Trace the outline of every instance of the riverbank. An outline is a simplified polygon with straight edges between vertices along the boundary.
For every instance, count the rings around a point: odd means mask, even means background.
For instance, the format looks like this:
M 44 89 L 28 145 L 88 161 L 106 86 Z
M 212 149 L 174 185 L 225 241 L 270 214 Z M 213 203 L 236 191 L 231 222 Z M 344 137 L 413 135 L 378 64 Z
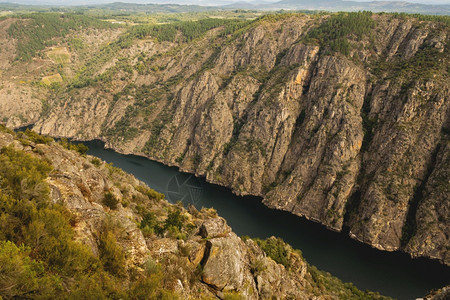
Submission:
M 208 183 L 202 178 L 195 177 L 190 174 L 182 173 L 175 167 L 169 167 L 141 156 L 119 154 L 111 149 L 104 149 L 104 145 L 101 141 L 85 142 L 89 148 L 88 154 L 95 155 L 131 173 L 139 179 L 147 183 L 150 187 L 166 194 L 168 199 L 174 202 L 183 199 L 185 204 L 192 204 L 198 207 L 214 207 L 220 215 L 227 219 L 228 223 L 238 235 L 246 235 L 263 238 L 273 235 L 282 238 L 296 248 L 301 249 L 305 258 L 312 264 L 335 275 L 344 281 L 353 282 L 358 288 L 376 290 L 383 294 L 395 297 L 399 299 L 410 299 L 426 295 L 430 290 L 439 288 L 449 283 L 446 279 L 450 277 L 450 268 L 430 259 L 411 259 L 406 253 L 380 251 L 358 242 L 341 233 L 333 232 L 318 224 L 282 211 L 271 210 L 262 204 L 260 198 L 252 197 L 241 197 L 233 194 L 229 189 Z M 188 197 L 178 199 L 176 194 Z M 179 190 L 174 189 L 176 181 L 178 184 Z

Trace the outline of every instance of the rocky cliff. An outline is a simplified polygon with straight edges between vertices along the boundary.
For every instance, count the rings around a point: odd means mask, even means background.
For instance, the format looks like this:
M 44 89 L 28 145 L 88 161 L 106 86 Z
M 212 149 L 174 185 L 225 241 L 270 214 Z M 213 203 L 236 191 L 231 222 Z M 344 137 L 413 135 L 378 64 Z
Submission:
M 80 149 L 67 143 L 59 144 L 30 132 L 15 134 L 0 126 L 0 156 L 1 202 L 0 269 L 4 275 L 0 280 L 0 296 L 8 299 L 26 294 L 28 298 L 45 297 L 44 291 L 52 290 L 55 298 L 75 297 L 87 282 L 88 293 L 83 296 L 105 295 L 109 298 L 119 296 L 123 299 L 150 299 L 171 293 L 169 298 L 194 299 L 338 299 L 342 296 L 385 298 L 373 293 L 359 291 L 350 284 L 344 284 L 337 279 L 308 265 L 299 252 L 274 237 L 264 241 L 239 238 L 220 216 L 212 209 L 197 210 L 191 207 L 188 211 L 163 199 L 163 195 L 151 190 L 132 176 L 92 156 L 82 156 L 75 151 L 63 148 Z M 68 234 L 70 243 L 64 245 L 70 248 L 69 261 L 73 253 L 85 247 L 82 260 L 92 263 L 91 256 L 98 257 L 108 275 L 96 279 L 97 267 L 93 264 L 88 266 L 89 272 L 70 273 L 69 262 L 62 264 L 56 259 L 58 254 L 67 251 L 56 243 L 48 254 L 43 243 L 54 242 L 51 238 L 64 227 L 52 228 L 53 222 L 67 223 L 67 230 L 56 237 L 62 240 Z M 27 257 L 21 259 L 24 265 L 32 259 L 46 262 L 27 280 L 27 286 L 19 286 L 23 275 L 27 270 L 9 268 L 10 262 L 2 261 L 4 250 L 10 248 L 10 242 L 18 238 L 21 231 L 24 236 L 23 241 Z M 13 219 L 23 207 L 28 207 L 21 201 L 27 198 L 26 202 L 37 204 L 30 212 L 31 222 L 23 215 L 21 219 Z M 10 220 L 10 224 L 18 224 L 22 229 L 8 236 L 8 226 L 3 220 Z M 47 177 L 40 183 L 36 176 L 26 177 L 37 170 L 47 172 Z M 33 286 L 47 272 L 53 276 L 51 281 L 42 282 L 34 291 Z M 23 165 L 13 174 L 15 166 L 9 164 L 19 157 Z M 109 276 L 117 278 L 116 287 L 111 287 Z M 21 187 L 15 194 L 13 184 L 20 180 Z M 7 204 L 6 197 L 14 197 L 18 200 Z M 92 280 L 101 282 L 100 293 Z M 122 287 L 126 293 L 118 294 L 118 287 Z M 65 220 L 59 220 L 59 212 L 63 213 Z M 16 282 L 9 287 L 10 277 Z M 45 214 L 52 210 L 51 219 Z M 14 178 L 8 185 L 9 178 Z
M 387 251 L 402 250 L 414 256 L 426 256 L 450 265 L 448 209 L 449 203 L 448 164 L 450 97 L 449 72 L 449 35 L 448 18 L 414 17 L 383 14 L 356 13 L 325 16 L 290 14 L 264 17 L 234 29 L 218 26 L 187 42 L 179 37 L 169 41 L 156 41 L 153 35 L 144 35 L 123 47 L 115 47 L 115 58 L 108 59 L 103 53 L 86 64 L 97 68 L 80 71 L 74 79 L 51 95 L 48 107 L 36 122 L 34 129 L 44 134 L 82 139 L 100 138 L 117 151 L 139 154 L 205 177 L 212 182 L 232 188 L 236 193 L 262 196 L 269 207 L 288 211 L 321 223 L 333 230 L 347 230 L 353 238 Z

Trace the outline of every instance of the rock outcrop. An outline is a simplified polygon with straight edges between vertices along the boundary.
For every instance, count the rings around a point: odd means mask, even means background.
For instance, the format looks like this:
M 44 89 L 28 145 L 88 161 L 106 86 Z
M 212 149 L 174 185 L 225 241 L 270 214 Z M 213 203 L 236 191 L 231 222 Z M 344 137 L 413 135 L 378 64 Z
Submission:
M 336 231 L 348 228 L 351 237 L 380 249 L 389 251 L 402 250 L 414 256 L 424 256 L 438 259 L 450 266 L 448 227 L 448 172 L 446 167 L 448 152 L 450 104 L 450 89 L 448 71 L 450 30 L 444 22 L 383 14 L 367 16 L 362 13 L 357 17 L 365 19 L 366 32 L 345 33 L 344 41 L 326 32 L 326 22 L 340 22 L 338 16 L 311 16 L 299 14 L 265 17 L 230 35 L 221 35 L 221 28 L 216 28 L 189 43 L 154 43 L 152 38 L 136 41 L 129 47 L 118 51 L 116 56 L 128 59 L 131 70 L 120 67 L 119 60 L 108 61 L 102 69 L 111 79 L 103 80 L 99 72 L 93 77 L 95 84 L 60 92 L 49 102 L 50 108 L 36 123 L 34 129 L 43 134 L 86 140 L 100 138 L 117 151 L 139 154 L 205 177 L 208 181 L 229 187 L 237 194 L 262 196 L 269 207 L 288 211 L 321 223 Z M 344 22 L 355 22 L 351 16 L 343 15 Z
M 161 265 L 164 275 L 162 282 L 166 289 L 174 291 L 183 299 L 193 299 L 213 297 L 223 298 L 229 295 L 239 295 L 248 299 L 339 299 L 342 294 L 351 295 L 356 289 L 350 284 L 335 286 L 329 292 L 313 280 L 304 259 L 288 245 L 283 244 L 288 254 L 288 266 L 281 265 L 268 256 L 256 242 L 250 239 L 244 241 L 233 232 L 224 219 L 220 217 L 211 209 L 203 209 L 199 211 L 192 207 L 188 211 L 181 207 L 169 203 L 134 177 L 91 156 L 82 156 L 75 152 L 65 149 L 58 143 L 47 141 L 37 141 L 22 133 L 17 136 L 0 125 L 0 150 L 8 146 L 27 153 L 51 163 L 52 169 L 46 181 L 49 187 L 49 201 L 63 206 L 73 215 L 71 223 L 75 232 L 75 239 L 88 246 L 95 255 L 99 256 L 99 236 L 105 226 L 112 230 L 126 258 L 126 268 L 129 274 L 121 280 L 131 280 L 148 263 Z M 157 224 L 166 224 L 172 219 L 182 218 L 183 222 L 177 233 L 169 227 L 165 231 Z M 112 194 L 118 200 L 117 207 L 111 208 L 104 204 L 105 192 Z M 146 219 L 154 229 L 160 228 L 158 235 L 143 225 Z M 386 299 L 377 294 L 366 292 L 368 296 Z M 148 215 L 155 216 L 150 223 Z M 320 276 L 331 277 L 326 272 Z

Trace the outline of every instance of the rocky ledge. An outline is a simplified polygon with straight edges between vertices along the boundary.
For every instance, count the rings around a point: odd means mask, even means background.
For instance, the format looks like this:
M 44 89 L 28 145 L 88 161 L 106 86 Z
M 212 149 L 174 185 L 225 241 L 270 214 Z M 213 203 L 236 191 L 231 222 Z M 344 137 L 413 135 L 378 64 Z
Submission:
M 82 155 L 73 150 L 83 152 L 83 148 L 65 143 L 57 143 L 48 138 L 41 137 L 32 132 L 14 133 L 0 126 L 0 158 L 5 161 L 8 152 L 11 157 L 19 153 L 29 160 L 50 165 L 48 175 L 38 187 L 32 188 L 47 194 L 49 207 L 65 207 L 74 234 L 73 240 L 87 247 L 94 256 L 99 257 L 104 267 L 113 276 L 119 276 L 122 285 L 129 285 L 146 274 L 143 270 L 153 270 L 148 274 L 157 274 L 157 270 L 162 270 L 163 275 L 157 285 L 184 299 L 212 298 L 233 299 L 342 299 L 342 296 L 385 298 L 375 293 L 358 291 L 354 286 L 342 282 L 328 274 L 308 265 L 299 252 L 275 237 L 263 241 L 239 238 L 220 216 L 213 209 L 203 209 L 199 211 L 192 207 L 187 210 L 182 207 L 168 203 L 162 195 L 152 190 L 132 176 L 92 156 Z M 105 257 L 105 236 L 119 246 L 113 257 L 123 258 L 123 266 L 111 267 Z M 77 279 L 65 276 L 61 280 L 69 293 Z M 0 295 L 10 298 L 14 296 L 0 288 Z M 32 189 L 30 182 L 22 180 L 22 186 Z M 20 174 L 34 167 L 25 165 Z M 1 193 L 8 192 L 8 188 L 3 184 Z M 30 248 L 37 253 L 39 249 Z

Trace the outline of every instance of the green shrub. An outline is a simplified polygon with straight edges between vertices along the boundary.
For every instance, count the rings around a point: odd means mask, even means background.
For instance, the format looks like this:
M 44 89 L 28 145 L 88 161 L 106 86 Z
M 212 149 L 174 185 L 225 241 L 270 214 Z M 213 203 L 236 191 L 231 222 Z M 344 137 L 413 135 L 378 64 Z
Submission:
M 47 198 L 49 190 L 47 184 L 43 181 L 48 175 L 52 168 L 49 164 L 44 161 L 38 159 L 33 156 L 22 151 L 16 150 L 11 146 L 3 147 L 0 151 L 0 188 L 16 199 L 21 199 L 42 201 Z
M 127 291 L 123 286 L 122 279 L 118 279 L 106 272 L 102 270 L 103 271 L 98 271 L 92 274 L 85 274 L 77 276 L 76 284 L 72 288 L 66 297 L 71 300 L 86 299 L 86 300 L 109 299 L 127 299 Z
M 117 209 L 117 204 L 118 206 L 119 201 L 115 195 L 110 192 L 106 192 L 104 195 L 103 204 L 107 206 L 108 207 L 113 210 Z
M 167 229 L 170 227 L 174 227 L 180 230 L 181 230 L 183 226 L 185 221 L 186 221 L 186 217 L 185 216 L 181 214 L 181 210 L 177 209 L 174 209 L 170 211 L 167 218 L 164 223 L 164 228 Z
M 0 131 L 14 135 L 14 131 L 8 128 L 3 124 L 0 123 Z M 5 121 L 4 119 L 3 121 Z
M 117 243 L 117 241 L 114 235 L 110 230 L 101 234 L 99 247 L 100 259 L 102 263 L 105 270 L 116 276 L 125 276 L 125 255 L 123 250 Z
M 147 187 L 139 186 L 137 186 L 136 190 L 145 195 L 151 200 L 160 200 L 165 198 L 164 194 L 157 192 L 154 190 Z
M 139 225 L 139 226 L 142 231 L 144 235 L 150 235 L 154 233 L 158 234 L 162 234 L 163 230 L 159 224 L 156 217 L 154 213 L 150 212 L 143 213 L 143 217 Z
M 254 239 L 264 252 L 271 258 L 276 262 L 283 265 L 287 268 L 291 267 L 290 257 L 291 251 L 287 244 L 281 239 L 272 237 L 265 240 L 258 239 Z
M 81 143 L 74 144 L 68 141 L 67 138 L 62 138 L 60 141 L 60 143 L 64 148 L 75 151 L 83 155 L 86 154 L 89 149 L 87 146 Z
M 44 136 L 37 133 L 27 128 L 24 132 L 18 132 L 17 134 L 17 138 L 18 136 L 19 140 L 26 138 L 31 141 L 37 144 L 48 144 L 52 142 L 53 140 L 53 138 Z
M 99 167 L 101 164 L 101 160 L 97 158 L 92 158 L 90 161 L 94 166 Z
M 142 229 L 148 227 L 148 228 L 152 228 L 157 224 L 157 220 L 155 214 L 150 212 L 146 212 L 148 213 L 145 213 L 140 223 L 140 228 Z
M 31 249 L 23 246 L 18 248 L 13 242 L 7 241 L 0 241 L 0 298 L 10 299 L 13 298 L 29 298 L 29 295 L 34 295 L 38 294 L 45 298 L 52 298 L 63 290 L 62 281 L 59 276 L 45 273 L 44 264 L 30 258 L 29 253 Z

